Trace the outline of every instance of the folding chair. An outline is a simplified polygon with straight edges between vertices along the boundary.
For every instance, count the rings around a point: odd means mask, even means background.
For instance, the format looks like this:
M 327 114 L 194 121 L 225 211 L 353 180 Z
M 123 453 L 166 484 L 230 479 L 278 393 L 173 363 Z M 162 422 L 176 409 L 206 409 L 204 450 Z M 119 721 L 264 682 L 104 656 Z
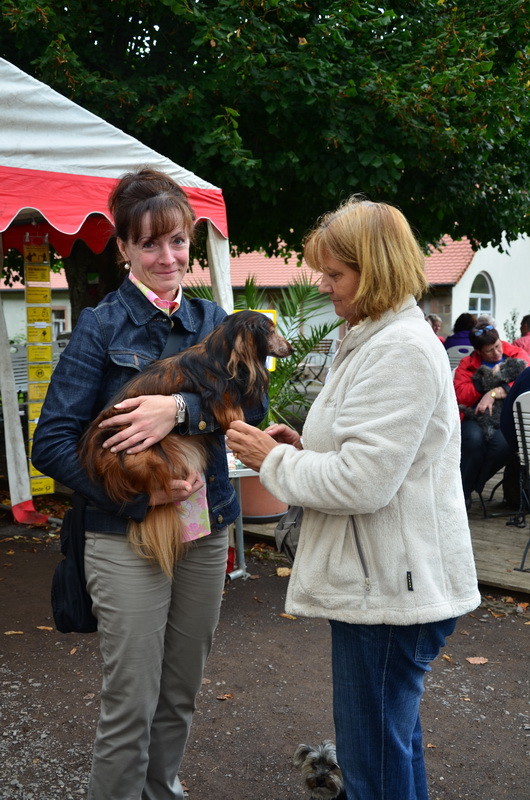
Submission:
M 450 347 L 446 350 L 449 360 L 451 369 L 455 369 L 458 365 L 462 359 L 464 357 L 472 353 L 474 349 L 472 346 L 460 345 L 462 346 L 456 346 Z
M 522 528 L 526 528 L 526 515 L 530 510 L 530 391 L 521 394 L 515 400 L 513 409 L 518 448 L 518 454 L 520 469 L 519 478 L 520 496 L 518 512 L 506 524 Z M 530 549 L 530 537 L 525 546 L 520 566 L 514 569 L 524 572 L 530 572 L 530 567 L 525 567 L 526 558 Z

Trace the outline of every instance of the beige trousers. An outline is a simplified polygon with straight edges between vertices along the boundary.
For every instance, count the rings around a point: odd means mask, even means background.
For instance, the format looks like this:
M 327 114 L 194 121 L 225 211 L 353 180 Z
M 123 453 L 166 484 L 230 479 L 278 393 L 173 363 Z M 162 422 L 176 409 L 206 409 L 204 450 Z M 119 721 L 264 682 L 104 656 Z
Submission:
M 227 533 L 226 529 L 194 541 L 175 569 L 173 581 L 169 581 L 160 569 L 135 555 L 125 536 L 86 532 L 85 565 L 88 589 L 93 600 L 103 661 L 103 674 L 100 715 L 94 747 L 87 800 L 182 800 L 183 794 L 178 775 L 205 666 L 218 620 L 227 561 Z

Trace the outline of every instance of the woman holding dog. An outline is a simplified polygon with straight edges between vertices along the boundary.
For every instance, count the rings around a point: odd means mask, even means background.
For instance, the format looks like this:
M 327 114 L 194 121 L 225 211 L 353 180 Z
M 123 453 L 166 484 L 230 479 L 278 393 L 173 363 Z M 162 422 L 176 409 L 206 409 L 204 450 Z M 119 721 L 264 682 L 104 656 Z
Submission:
M 320 291 L 328 295 L 338 316 L 346 320 L 350 327 L 339 347 L 327 381 L 307 415 L 302 437 L 284 425 L 273 425 L 265 432 L 236 421 L 228 432 L 228 442 L 244 463 L 259 471 L 264 486 L 287 503 L 304 507 L 303 523 L 286 599 L 288 613 L 331 620 L 334 712 L 338 761 L 343 773 L 347 800 L 428 800 L 419 711 L 425 673 L 455 627 L 457 617 L 476 608 L 480 602 L 463 493 L 459 474 L 460 428 L 449 363 L 443 345 L 434 337 L 425 335 L 425 319 L 415 300 L 427 289 L 423 255 L 404 216 L 395 207 L 355 197 L 321 219 L 305 241 L 304 254 L 307 263 L 321 274 Z
M 530 356 L 524 349 L 502 341 L 492 324 L 472 328 L 469 337 L 474 352 L 462 359 L 455 371 L 454 384 L 457 400 L 462 410 L 461 443 L 461 473 L 466 505 L 470 508 L 472 491 L 482 492 L 487 481 L 501 469 L 510 460 L 511 450 L 500 428 L 500 407 L 514 381 L 530 361 Z
M 122 401 L 119 422 L 125 426 L 105 442 L 115 452 L 139 453 L 175 428 L 184 434 L 212 433 L 206 474 L 191 473 L 185 480 L 174 480 L 172 494 L 141 495 L 124 505 L 113 503 L 99 484 L 90 481 L 78 459 L 78 444 L 84 430 L 127 380 L 158 358 L 179 352 L 201 341 L 227 314 L 213 302 L 184 297 L 181 284 L 187 269 L 195 216 L 183 191 L 167 175 L 149 168 L 125 175 L 111 193 L 109 206 L 114 218 L 120 258 L 128 273 L 118 290 L 107 295 L 97 307 L 84 309 L 52 378 L 34 439 L 32 457 L 35 467 L 87 498 L 85 561 L 87 584 L 97 619 L 103 665 L 101 705 L 88 792 L 88 800 L 182 800 L 183 793 L 178 774 L 207 657 L 218 620 L 227 560 L 227 526 L 238 516 L 239 508 L 228 474 L 224 436 L 196 394 L 143 396 Z M 173 579 L 168 578 L 159 564 L 145 559 L 131 545 L 127 536 L 128 520 L 142 521 L 151 505 L 180 501 L 187 517 L 185 553 L 173 567 Z M 248 412 L 248 420 L 258 424 L 266 411 L 265 403 Z M 112 428 L 114 419 L 101 423 Z

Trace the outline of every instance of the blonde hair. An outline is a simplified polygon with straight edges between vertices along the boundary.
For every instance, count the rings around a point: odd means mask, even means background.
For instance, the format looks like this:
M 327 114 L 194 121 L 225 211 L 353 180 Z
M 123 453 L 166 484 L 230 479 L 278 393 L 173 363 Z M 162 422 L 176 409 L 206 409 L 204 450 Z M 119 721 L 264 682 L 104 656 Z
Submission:
M 304 258 L 312 270 L 327 272 L 326 259 L 330 257 L 342 262 L 360 274 L 359 288 L 351 304 L 355 306 L 355 322 L 368 317 L 376 320 L 385 312 L 391 309 L 396 310 L 411 294 L 418 300 L 428 287 L 424 269 L 424 256 L 404 215 L 396 208 L 387 204 L 368 201 L 362 196 L 354 195 L 337 209 L 321 217 L 304 241 Z

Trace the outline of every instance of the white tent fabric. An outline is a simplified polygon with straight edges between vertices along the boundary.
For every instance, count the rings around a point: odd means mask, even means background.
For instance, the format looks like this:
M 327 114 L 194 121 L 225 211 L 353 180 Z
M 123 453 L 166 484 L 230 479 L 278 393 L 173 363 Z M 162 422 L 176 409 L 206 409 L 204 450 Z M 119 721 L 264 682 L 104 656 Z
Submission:
M 0 231 L 5 231 L 13 221 L 43 217 L 58 231 L 71 236 L 77 233 L 87 240 L 81 229 L 90 214 L 100 214 L 110 219 L 106 201 L 115 180 L 125 172 L 141 165 L 149 165 L 165 171 L 186 191 L 199 219 L 207 219 L 212 258 L 210 265 L 217 302 L 228 311 L 232 310 L 229 249 L 227 238 L 226 213 L 221 190 L 141 143 L 22 71 L 0 57 Z
M 183 168 L 71 101 L 48 86 L 36 80 L 0 57 L 0 97 L 2 113 L 2 123 L 0 131 L 0 163 L 5 166 L 115 178 L 135 165 L 147 163 L 169 173 L 179 185 L 208 189 L 217 188 Z

